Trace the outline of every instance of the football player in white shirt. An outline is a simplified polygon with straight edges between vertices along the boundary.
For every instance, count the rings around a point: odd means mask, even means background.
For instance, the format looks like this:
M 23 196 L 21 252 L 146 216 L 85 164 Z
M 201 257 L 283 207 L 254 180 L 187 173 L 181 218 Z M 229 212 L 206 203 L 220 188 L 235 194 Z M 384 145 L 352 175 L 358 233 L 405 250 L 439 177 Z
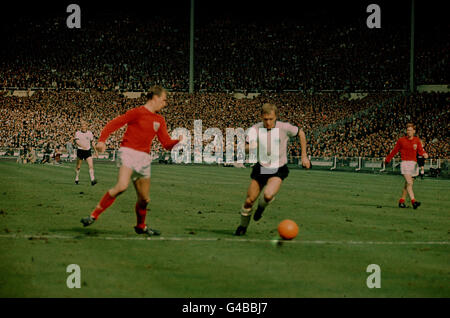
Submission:
M 254 220 L 257 221 L 262 217 L 263 210 L 274 200 L 276 195 L 280 189 L 282 182 L 289 174 L 289 170 L 287 166 L 287 143 L 290 137 L 298 136 L 300 140 L 301 150 L 301 158 L 303 167 L 309 169 L 310 165 L 306 150 L 306 136 L 302 129 L 285 122 L 277 121 L 277 106 L 267 103 L 262 106 L 262 122 L 258 123 L 253 126 L 256 139 L 250 140 L 250 144 L 245 146 L 247 151 L 257 147 L 258 155 L 258 161 L 253 167 L 251 175 L 251 182 L 249 186 L 244 204 L 241 209 L 241 222 L 234 234 L 240 236 L 245 234 L 251 218 L 254 204 L 263 190 L 263 195 L 259 198 L 258 206 L 254 215 Z M 261 160 L 260 152 L 266 153 L 270 160 Z M 261 142 L 261 138 L 266 138 L 267 142 Z M 267 134 L 263 129 L 260 131 L 261 128 L 266 128 Z M 272 154 L 276 155 L 274 160 Z M 271 145 L 273 139 L 273 147 Z
M 81 129 L 75 133 L 75 138 L 74 140 L 77 147 L 77 152 L 76 173 L 75 184 L 79 184 L 79 175 L 82 162 L 84 159 L 88 164 L 89 168 L 89 172 L 91 183 L 91 185 L 95 185 L 97 182 L 94 175 L 94 168 L 92 155 L 91 148 L 93 148 L 98 158 L 98 153 L 94 146 L 94 137 L 91 131 L 88 130 L 88 126 L 86 122 L 82 120 L 81 125 Z

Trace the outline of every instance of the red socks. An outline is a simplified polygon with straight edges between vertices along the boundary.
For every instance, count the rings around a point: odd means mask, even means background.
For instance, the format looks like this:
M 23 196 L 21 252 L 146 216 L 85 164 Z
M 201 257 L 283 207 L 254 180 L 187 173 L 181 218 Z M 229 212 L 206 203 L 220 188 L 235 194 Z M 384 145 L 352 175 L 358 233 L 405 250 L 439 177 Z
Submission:
M 106 192 L 106 193 L 102 198 L 99 203 L 100 208 L 95 208 L 95 210 L 91 213 L 91 217 L 97 219 L 100 214 L 105 211 L 108 207 L 112 205 L 112 204 L 115 200 L 115 197 L 110 196 L 109 192 Z
M 147 204 L 146 202 L 143 206 L 141 203 L 141 205 L 137 202 L 135 206 L 135 208 L 137 219 L 137 227 L 143 229 L 144 229 L 146 225 L 145 222 L 147 210 L 146 211 Z
M 91 217 L 97 219 L 101 213 L 105 211 L 108 207 L 112 205 L 115 200 L 115 198 L 110 195 L 108 191 L 102 198 L 99 203 L 100 207 L 96 207 L 94 211 L 91 213 Z M 146 227 L 145 221 L 146 217 L 147 209 L 147 202 L 143 203 L 145 204 L 140 204 L 137 202 L 135 206 L 135 208 L 137 219 L 137 227 L 143 229 Z
M 399 201 L 399 203 L 405 203 L 405 199 L 401 198 Z M 413 199 L 411 200 L 411 204 L 413 204 L 417 201 L 414 199 Z

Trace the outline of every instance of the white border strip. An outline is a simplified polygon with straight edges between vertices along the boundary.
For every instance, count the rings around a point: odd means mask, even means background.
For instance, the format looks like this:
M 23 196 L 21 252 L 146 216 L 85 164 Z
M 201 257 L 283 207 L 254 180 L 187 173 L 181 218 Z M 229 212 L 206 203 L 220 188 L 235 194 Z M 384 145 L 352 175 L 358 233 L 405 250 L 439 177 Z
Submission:
M 129 240 L 170 241 L 215 241 L 238 242 L 273 243 L 277 243 L 279 242 L 293 244 L 334 245 L 450 245 L 450 241 L 329 241 L 317 240 L 311 241 L 295 240 L 265 239 L 229 238 L 196 237 L 141 237 L 143 236 L 129 237 L 117 236 L 117 237 L 97 235 L 88 235 L 82 234 L 74 236 L 52 235 L 21 235 L 13 234 L 11 235 L 0 235 L 0 238 L 37 240 L 60 239 L 74 239 L 72 240 L 82 239 L 120 240 L 123 241 Z

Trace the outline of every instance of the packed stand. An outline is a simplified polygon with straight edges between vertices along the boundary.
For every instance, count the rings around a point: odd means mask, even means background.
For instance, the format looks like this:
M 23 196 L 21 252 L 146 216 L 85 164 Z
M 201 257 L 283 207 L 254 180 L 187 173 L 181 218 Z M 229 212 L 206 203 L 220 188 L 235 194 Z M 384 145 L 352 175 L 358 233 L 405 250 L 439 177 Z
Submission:
M 319 91 L 324 90 L 366 90 L 407 89 L 409 77 L 409 30 L 406 26 L 399 28 L 385 27 L 376 31 L 370 30 L 362 23 L 344 26 L 340 25 L 301 22 L 287 19 L 282 21 L 271 20 L 254 22 L 225 19 L 215 19 L 195 26 L 194 77 L 196 90 L 212 92 L 242 90 L 246 91 L 285 90 Z M 28 88 L 37 87 L 61 89 L 132 90 L 146 90 L 152 85 L 158 84 L 174 91 L 189 91 L 189 21 L 165 17 L 148 19 L 121 15 L 110 17 L 106 16 L 84 21 L 81 30 L 67 29 L 64 18 L 50 19 L 37 23 L 21 18 L 3 28 L 2 40 L 9 45 L 0 48 L 0 88 Z M 450 47 L 440 31 L 420 33 L 418 29 L 416 57 L 417 84 L 448 84 L 450 80 L 447 65 Z
M 424 140 L 425 148 L 432 158 L 449 158 L 449 119 L 448 94 L 415 94 L 411 96 L 404 96 L 398 93 L 370 94 L 364 98 L 351 100 L 336 92 L 318 94 L 288 93 L 264 93 L 252 99 L 247 98 L 237 99 L 231 94 L 223 93 L 169 93 L 168 106 L 161 112 L 165 118 L 170 132 L 179 127 L 187 128 L 194 137 L 194 120 L 202 120 L 202 131 L 214 127 L 220 129 L 224 137 L 226 128 L 241 128 L 246 129 L 260 120 L 260 108 L 263 103 L 270 102 L 279 107 L 279 120 L 289 122 L 303 128 L 308 137 L 308 153 L 316 157 L 330 157 L 336 155 L 344 157 L 385 157 L 399 136 L 403 135 L 406 122 L 414 122 L 417 126 L 417 135 Z M 37 91 L 30 97 L 7 96 L 4 92 L 0 97 L 0 148 L 22 148 L 26 145 L 36 148 L 43 148 L 50 142 L 54 148 L 63 148 L 68 141 L 72 141 L 82 119 L 89 123 L 89 128 L 97 138 L 108 121 L 130 109 L 145 104 L 144 98 L 131 99 L 114 92 Z M 108 139 L 107 145 L 109 149 L 118 149 L 125 129 L 124 126 Z M 290 155 L 299 156 L 299 141 L 294 139 L 289 148 Z M 156 138 L 152 149 L 157 152 L 164 151 Z M 204 145 L 212 141 L 205 140 Z

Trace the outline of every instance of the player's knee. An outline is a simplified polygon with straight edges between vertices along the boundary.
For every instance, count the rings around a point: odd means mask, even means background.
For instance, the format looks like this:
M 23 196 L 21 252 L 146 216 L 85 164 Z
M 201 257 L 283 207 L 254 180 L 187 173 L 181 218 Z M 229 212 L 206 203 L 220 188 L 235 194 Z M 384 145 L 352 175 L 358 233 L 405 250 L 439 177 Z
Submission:
M 267 192 L 265 192 L 264 195 L 264 200 L 267 202 L 271 201 L 274 197 L 273 193 Z
M 256 200 L 257 199 L 249 196 L 246 197 L 248 198 L 246 198 L 244 206 L 247 207 L 252 207 Z

